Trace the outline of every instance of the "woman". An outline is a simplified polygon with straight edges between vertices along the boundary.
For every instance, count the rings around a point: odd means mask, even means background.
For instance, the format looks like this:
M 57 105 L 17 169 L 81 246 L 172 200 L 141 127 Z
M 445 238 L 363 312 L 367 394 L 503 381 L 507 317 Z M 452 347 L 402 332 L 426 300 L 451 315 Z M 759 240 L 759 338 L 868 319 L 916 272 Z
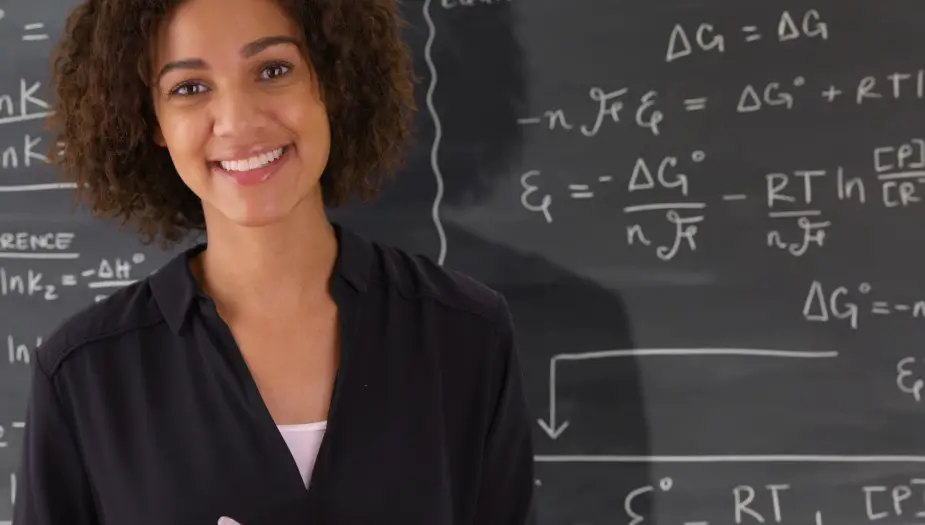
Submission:
M 219 519 L 254 524 L 522 524 L 532 520 L 532 449 L 511 318 L 501 294 L 420 257 L 374 243 L 327 220 L 323 205 L 376 196 L 380 175 L 395 169 L 408 136 L 413 104 L 409 54 L 400 39 L 401 24 L 394 0 L 85 0 L 68 18 L 66 34 L 54 57 L 54 81 L 59 101 L 53 121 L 66 148 L 59 163 L 95 214 L 129 220 L 145 238 L 172 242 L 203 228 L 209 240 L 179 255 L 150 277 L 123 289 L 65 321 L 36 354 L 14 513 L 16 525 L 87 524 L 216 524 Z

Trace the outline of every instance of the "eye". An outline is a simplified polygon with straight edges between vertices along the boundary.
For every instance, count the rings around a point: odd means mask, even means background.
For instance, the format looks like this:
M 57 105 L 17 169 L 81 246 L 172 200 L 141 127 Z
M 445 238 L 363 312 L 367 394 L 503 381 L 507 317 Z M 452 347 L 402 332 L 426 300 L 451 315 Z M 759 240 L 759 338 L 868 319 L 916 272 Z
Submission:
M 291 70 L 291 65 L 281 62 L 277 62 L 266 65 L 261 72 L 261 79 L 270 80 L 283 76 Z
M 202 93 L 206 91 L 205 86 L 199 83 L 189 81 L 191 82 L 184 82 L 170 90 L 169 94 L 172 96 L 174 95 L 181 96 L 189 96 Z

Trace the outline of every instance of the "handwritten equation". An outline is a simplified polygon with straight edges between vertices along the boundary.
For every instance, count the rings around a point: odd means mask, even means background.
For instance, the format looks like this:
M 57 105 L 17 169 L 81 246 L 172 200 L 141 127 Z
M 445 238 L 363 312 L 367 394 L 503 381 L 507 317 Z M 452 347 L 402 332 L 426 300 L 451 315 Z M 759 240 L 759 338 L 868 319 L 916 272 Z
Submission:
M 62 291 L 79 287 L 92 290 L 96 293 L 94 300 L 99 301 L 107 297 L 105 290 L 124 287 L 136 282 L 136 268 L 145 262 L 145 254 L 136 253 L 127 258 L 101 258 L 90 265 L 73 271 L 63 271 L 53 276 L 45 272 L 32 269 L 16 270 L 0 265 L 0 299 L 7 298 L 34 297 L 49 301 L 59 300 Z M 59 250 L 46 252 L 36 251 L 0 251 L 0 262 L 4 259 L 21 259 L 39 260 L 43 259 L 72 260 L 81 258 L 79 253 Z
M 817 279 L 810 283 L 803 305 L 802 316 L 806 321 L 818 323 L 840 322 L 845 323 L 853 330 L 858 329 L 862 314 L 877 317 L 898 316 L 908 319 L 925 319 L 925 295 L 918 297 L 890 297 L 877 293 L 870 282 L 861 282 L 855 286 L 835 285 L 827 286 Z M 925 359 L 914 356 L 908 356 L 899 360 L 896 367 L 896 386 L 901 392 L 910 396 L 917 402 L 922 402 L 922 393 L 925 388 Z
M 18 94 L 0 93 L 0 131 L 6 126 L 32 121 L 41 121 L 52 114 L 51 105 L 38 95 L 42 86 L 41 82 L 20 79 Z M 50 160 L 47 155 L 50 149 L 43 142 L 43 138 L 37 129 L 36 133 L 23 132 L 21 140 L 13 142 L 0 142 L 0 174 L 6 171 L 14 171 L 49 164 Z M 36 183 L 30 180 L 15 184 L 0 184 L 0 193 L 12 193 L 16 192 L 75 188 L 76 184 L 59 182 L 45 183 Z M 54 151 L 59 154 L 63 153 L 64 143 L 57 143 Z M 37 40 L 41 35 L 32 35 Z
M 818 323 L 841 322 L 846 323 L 852 330 L 858 330 L 862 315 L 881 316 L 904 316 L 911 319 L 925 319 L 925 295 L 918 297 L 884 297 L 877 294 L 872 283 L 862 282 L 853 286 L 824 284 L 820 281 L 812 281 L 809 287 L 803 303 L 802 315 L 805 320 Z
M 789 79 L 768 81 L 760 84 L 750 83 L 740 86 L 733 111 L 737 114 L 751 114 L 769 110 L 791 111 L 798 107 L 798 100 L 807 94 L 829 105 L 846 99 L 856 106 L 893 101 L 925 100 L 925 68 L 911 71 L 894 72 L 880 76 L 872 75 L 861 76 L 849 86 L 839 86 L 824 81 L 814 83 L 804 75 L 796 75 Z M 592 118 L 581 121 L 572 117 L 562 108 L 542 109 L 539 114 L 518 118 L 517 123 L 524 126 L 537 126 L 549 132 L 578 133 L 587 138 L 595 137 L 608 126 L 620 126 L 626 123 L 648 131 L 654 136 L 660 136 L 668 113 L 673 110 L 688 112 L 699 112 L 712 108 L 709 96 L 697 95 L 683 98 L 677 107 L 665 107 L 657 90 L 651 89 L 634 96 L 627 87 L 609 89 L 599 86 L 592 86 L 587 94 L 596 113 Z
M 775 40 L 782 43 L 803 39 L 812 39 L 829 40 L 829 25 L 823 20 L 819 10 L 809 9 L 801 13 L 797 13 L 786 10 L 781 13 L 775 26 L 771 28 L 748 24 L 738 27 L 742 42 L 749 43 L 762 41 L 767 33 L 772 33 Z M 675 24 L 669 36 L 665 62 L 672 62 L 691 55 L 695 52 L 712 52 L 721 53 L 726 52 L 728 37 L 711 22 L 705 22 L 692 26 L 682 24 Z
M 821 525 L 826 523 L 824 510 L 803 511 L 805 504 L 800 494 L 801 487 L 790 483 L 768 483 L 761 485 L 742 484 L 729 487 L 722 503 L 728 504 L 725 519 L 714 522 L 696 518 L 680 521 L 673 525 L 698 525 L 786 523 Z M 888 485 L 880 484 L 868 484 L 847 488 L 848 495 L 857 501 L 858 518 L 871 523 L 890 518 L 911 520 L 925 518 L 925 478 L 910 478 L 903 482 Z M 672 477 L 663 477 L 653 484 L 641 486 L 627 493 L 622 500 L 626 521 L 630 525 L 642 525 L 652 518 L 642 509 L 651 507 L 650 502 L 654 499 L 658 501 L 670 499 L 672 491 L 683 490 Z M 791 502 L 802 511 L 790 511 Z
M 567 186 L 567 198 L 582 201 L 612 196 L 611 186 L 620 184 L 628 197 L 638 197 L 669 193 L 674 197 L 669 201 L 655 202 L 650 197 L 646 202 L 624 206 L 626 243 L 630 246 L 652 247 L 659 260 L 671 261 L 683 250 L 696 251 L 699 225 L 705 221 L 707 207 L 716 205 L 733 206 L 738 202 L 760 198 L 772 223 L 787 222 L 791 227 L 774 225 L 766 230 L 765 246 L 799 257 L 814 248 L 823 248 L 832 223 L 817 204 L 820 194 L 831 194 L 837 201 L 862 205 L 874 199 L 885 209 L 904 208 L 920 204 L 925 192 L 925 139 L 913 138 L 901 144 L 873 148 L 870 172 L 860 176 L 849 175 L 843 166 L 820 167 L 790 171 L 753 174 L 763 178 L 765 191 L 757 196 L 742 192 L 727 192 L 715 197 L 713 202 L 689 199 L 692 186 L 698 177 L 708 177 L 707 152 L 697 150 L 687 157 L 665 156 L 659 158 L 639 157 L 622 172 L 600 174 Z M 553 194 L 545 190 L 541 170 L 530 170 L 520 176 L 520 201 L 523 208 L 541 216 L 546 223 L 553 223 Z M 639 217 L 659 211 L 673 232 L 665 243 L 657 243 L 645 228 L 653 222 L 645 222 Z

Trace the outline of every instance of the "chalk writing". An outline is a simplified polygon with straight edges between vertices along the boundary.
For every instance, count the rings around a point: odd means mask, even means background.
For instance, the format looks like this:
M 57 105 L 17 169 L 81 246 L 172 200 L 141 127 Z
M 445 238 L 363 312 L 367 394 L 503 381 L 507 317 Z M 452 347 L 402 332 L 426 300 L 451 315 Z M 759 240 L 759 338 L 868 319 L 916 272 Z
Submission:
M 589 139 L 602 134 L 609 128 L 630 125 L 647 131 L 653 136 L 660 136 L 669 114 L 677 110 L 689 113 L 728 110 L 743 117 L 769 111 L 792 112 L 806 103 L 800 100 L 818 101 L 829 106 L 848 94 L 852 105 L 865 106 L 888 103 L 892 101 L 925 101 L 925 68 L 911 71 L 861 76 L 853 82 L 840 87 L 808 75 L 797 74 L 785 79 L 772 79 L 762 82 L 745 83 L 735 88 L 734 106 L 713 105 L 708 94 L 692 93 L 681 98 L 679 106 L 673 99 L 670 104 L 661 99 L 658 89 L 650 89 L 633 91 L 626 87 L 591 87 L 581 109 L 567 109 L 563 106 L 543 110 L 534 115 L 517 119 L 517 124 L 535 126 L 550 132 L 577 133 Z M 580 114 L 585 115 L 591 111 L 594 117 L 578 117 L 573 115 Z
M 726 509 L 717 523 L 691 516 L 686 520 L 677 522 L 678 525 L 777 524 L 794 524 L 825 525 L 825 509 L 806 509 L 800 506 L 811 486 L 779 481 L 760 484 L 731 484 L 717 493 L 726 495 L 722 501 Z M 925 478 L 909 478 L 904 482 L 887 485 L 866 485 L 847 484 L 839 489 L 847 501 L 855 500 L 859 519 L 875 522 L 888 518 L 899 519 L 925 518 Z M 651 484 L 642 485 L 627 492 L 623 497 L 623 511 L 628 525 L 642 525 L 655 517 L 649 514 L 657 501 L 662 508 L 662 502 L 672 498 L 671 493 L 678 491 L 684 492 L 683 485 L 671 477 L 664 477 Z M 798 512 L 790 507 L 800 507 Z
M 925 360 L 918 359 L 914 357 L 906 357 L 898 361 L 896 369 L 897 369 L 896 383 L 901 392 L 908 394 L 914 398 L 917 402 L 921 401 L 921 395 L 925 382 L 921 377 L 925 376 Z
M 44 23 L 29 23 L 24 25 L 24 31 L 21 40 L 29 42 L 48 40 L 49 36 L 44 30 Z
M 28 82 L 24 79 L 20 79 L 20 90 L 16 95 L 0 93 L 0 125 L 46 118 L 50 113 L 51 105 L 36 95 L 41 87 L 41 82 Z
M 31 346 L 21 341 L 16 340 L 12 334 L 7 336 L 7 349 L 9 364 L 21 363 L 27 365 L 31 362 L 31 353 L 42 344 L 42 337 L 37 337 L 33 346 Z
M 621 349 L 557 354 L 550 359 L 549 366 L 548 387 L 549 397 L 548 418 L 537 418 L 537 423 L 552 440 L 558 439 L 570 425 L 569 421 L 559 417 L 558 406 L 558 386 L 557 375 L 561 365 L 565 363 L 598 362 L 602 360 L 619 359 L 639 359 L 649 357 L 703 359 L 707 357 L 734 357 L 738 358 L 802 360 L 829 359 L 838 357 L 838 352 L 830 350 L 820 351 L 803 351 L 757 348 L 707 348 L 645 348 Z
M 103 290 L 120 288 L 137 282 L 133 272 L 135 266 L 145 263 L 145 254 L 137 253 L 130 258 L 102 258 L 94 266 L 74 272 L 53 273 L 48 271 L 39 271 L 31 268 L 19 271 L 0 266 L 0 297 L 39 297 L 49 301 L 58 300 L 62 291 L 80 286 L 96 292 L 95 300 L 102 300 L 107 296 L 98 291 Z M 79 259 L 81 254 L 71 251 L 40 251 L 29 251 L 0 252 L 0 258 L 27 259 Z
M 706 52 L 725 53 L 727 46 L 727 37 L 714 23 L 704 22 L 693 27 L 680 23 L 674 25 L 669 35 L 665 62 L 672 62 L 691 55 L 695 52 Z M 778 42 L 786 42 L 799 39 L 816 39 L 827 40 L 829 36 L 829 25 L 823 20 L 819 10 L 810 9 L 800 14 L 783 11 L 777 21 L 774 35 Z M 744 42 L 755 42 L 763 39 L 764 35 L 758 25 L 744 25 L 739 28 Z
M 826 287 L 819 280 L 814 280 L 810 285 L 803 304 L 803 316 L 809 322 L 829 322 L 840 321 L 845 322 L 853 329 L 857 331 L 862 313 L 877 316 L 903 316 L 913 319 L 925 319 L 925 298 L 912 297 L 896 298 L 880 297 L 873 294 L 873 286 L 868 282 L 863 282 L 854 287 L 842 285 Z
M 0 169 L 13 169 L 21 167 L 30 167 L 37 163 L 48 163 L 49 159 L 40 151 L 39 146 L 41 142 L 41 137 L 36 137 L 26 134 L 23 139 L 23 144 L 20 149 L 15 146 L 10 146 L 4 149 L 0 145 Z
M 0 258 L 32 258 L 36 259 L 47 258 L 77 258 L 77 254 L 67 253 L 71 248 L 75 234 L 70 232 L 46 232 L 40 233 L 0 231 Z
M 887 210 L 907 208 L 921 204 L 925 191 L 925 138 L 912 138 L 893 145 L 880 145 L 872 148 L 871 169 L 861 174 L 848 174 L 844 166 L 817 166 L 791 170 L 743 174 L 743 179 L 754 180 L 758 175 L 764 180 L 763 191 L 758 197 L 763 203 L 769 223 L 764 233 L 764 247 L 797 258 L 825 247 L 835 223 L 827 214 L 832 206 L 863 206 L 873 201 Z M 625 241 L 627 245 L 651 249 L 659 260 L 670 261 L 683 252 L 695 253 L 701 224 L 708 220 L 707 211 L 721 205 L 728 212 L 756 197 L 745 191 L 730 191 L 698 198 L 690 198 L 699 178 L 710 173 L 706 151 L 696 150 L 688 154 L 639 157 L 608 173 L 574 179 L 565 184 L 567 198 L 572 201 L 586 201 L 605 197 L 637 200 L 623 205 Z M 553 221 L 551 206 L 559 187 L 550 187 L 557 179 L 542 180 L 539 170 L 531 170 L 521 177 L 521 205 L 530 212 L 542 214 L 548 223 Z M 658 221 L 669 227 L 659 235 L 668 235 L 658 244 L 651 230 Z M 623 188 L 622 195 L 602 189 Z M 642 197 L 647 197 L 645 202 L 637 202 Z

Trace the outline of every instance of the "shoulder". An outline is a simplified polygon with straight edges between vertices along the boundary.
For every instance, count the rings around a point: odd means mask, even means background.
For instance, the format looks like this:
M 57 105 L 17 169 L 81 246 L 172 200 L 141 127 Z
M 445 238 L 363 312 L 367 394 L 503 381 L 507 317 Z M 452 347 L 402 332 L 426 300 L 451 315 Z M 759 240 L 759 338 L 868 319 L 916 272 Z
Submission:
M 471 276 L 450 268 L 438 264 L 427 256 L 380 244 L 374 244 L 374 248 L 377 253 L 378 271 L 374 272 L 374 279 L 394 291 L 406 301 L 426 301 L 434 304 L 445 313 L 459 316 L 472 317 L 481 320 L 486 326 L 497 329 L 509 322 L 509 314 L 506 299 L 500 292 Z
M 78 352 L 89 347 L 119 340 L 147 327 L 163 322 L 163 318 L 155 306 L 148 277 L 117 290 L 102 300 L 81 308 L 61 322 L 43 341 L 34 354 L 41 368 L 50 376 L 54 375 L 63 362 Z

